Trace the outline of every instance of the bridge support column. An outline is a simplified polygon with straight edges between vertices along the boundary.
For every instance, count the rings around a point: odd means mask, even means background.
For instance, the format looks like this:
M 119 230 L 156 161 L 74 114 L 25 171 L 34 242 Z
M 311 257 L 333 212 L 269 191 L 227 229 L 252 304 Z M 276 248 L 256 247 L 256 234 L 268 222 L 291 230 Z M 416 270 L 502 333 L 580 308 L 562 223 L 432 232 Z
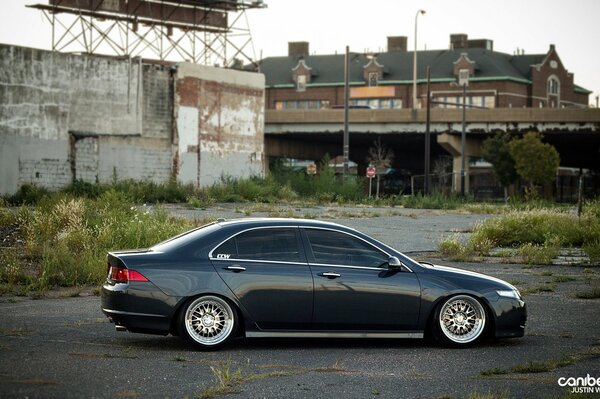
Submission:
M 454 135 L 447 133 L 443 133 L 437 136 L 437 142 L 447 151 L 453 156 L 453 192 L 461 192 L 461 173 L 462 163 L 461 144 L 461 139 L 460 135 Z M 468 157 L 477 156 L 481 156 L 481 142 L 467 136 L 465 146 L 465 155 L 467 158 L 465 164 L 465 193 L 469 193 L 469 173 L 470 167 Z

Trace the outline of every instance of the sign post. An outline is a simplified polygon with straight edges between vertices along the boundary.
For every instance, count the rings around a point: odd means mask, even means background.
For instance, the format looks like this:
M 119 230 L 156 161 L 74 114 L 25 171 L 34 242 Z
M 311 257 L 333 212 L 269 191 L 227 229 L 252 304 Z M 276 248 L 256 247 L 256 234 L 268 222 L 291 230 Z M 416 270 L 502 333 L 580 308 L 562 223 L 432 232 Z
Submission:
M 367 171 L 366 175 L 369 179 L 369 198 L 371 198 L 372 194 L 372 181 L 373 179 L 376 175 L 376 168 L 373 166 L 369 166 L 368 168 L 367 166 Z

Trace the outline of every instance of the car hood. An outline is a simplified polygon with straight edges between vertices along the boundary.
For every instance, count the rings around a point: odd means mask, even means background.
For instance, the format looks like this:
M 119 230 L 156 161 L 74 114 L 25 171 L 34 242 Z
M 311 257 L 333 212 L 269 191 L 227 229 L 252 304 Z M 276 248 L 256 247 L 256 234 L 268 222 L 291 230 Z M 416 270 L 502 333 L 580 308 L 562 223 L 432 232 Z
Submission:
M 420 264 L 424 267 L 433 272 L 440 275 L 446 276 L 451 275 L 455 277 L 464 278 L 468 278 L 487 281 L 495 285 L 508 288 L 508 289 L 517 290 L 514 286 L 505 281 L 501 279 L 489 276 L 484 274 L 456 268 L 446 266 L 429 264 Z

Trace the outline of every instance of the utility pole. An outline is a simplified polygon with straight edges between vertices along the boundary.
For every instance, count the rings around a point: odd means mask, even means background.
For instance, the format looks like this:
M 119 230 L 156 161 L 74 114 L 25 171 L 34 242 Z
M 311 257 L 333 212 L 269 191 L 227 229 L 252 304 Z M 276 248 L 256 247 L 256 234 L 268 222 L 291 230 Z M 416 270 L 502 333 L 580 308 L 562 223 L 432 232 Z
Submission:
M 462 103 L 462 120 L 461 143 L 461 197 L 464 201 L 465 197 L 465 180 L 466 158 L 465 150 L 466 144 L 466 90 L 467 84 L 463 84 Z
M 424 176 L 424 195 L 429 195 L 429 185 L 430 163 L 430 114 L 431 106 L 430 102 L 431 98 L 430 91 L 430 65 L 427 68 L 427 88 L 426 92 L 427 96 L 426 109 L 426 124 L 425 137 Z
M 344 121 L 343 144 L 343 170 L 344 178 L 349 172 L 349 46 L 346 46 L 345 52 L 344 63 Z

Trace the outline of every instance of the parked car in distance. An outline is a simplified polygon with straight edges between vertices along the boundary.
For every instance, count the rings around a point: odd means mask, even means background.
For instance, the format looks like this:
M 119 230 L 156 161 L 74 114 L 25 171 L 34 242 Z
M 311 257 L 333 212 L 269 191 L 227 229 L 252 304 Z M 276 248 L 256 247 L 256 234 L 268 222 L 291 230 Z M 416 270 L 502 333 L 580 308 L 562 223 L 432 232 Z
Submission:
M 356 230 L 337 224 L 313 220 L 264 218 L 256 219 L 220 220 L 185 233 L 144 250 L 110 252 L 108 256 L 107 278 L 102 288 L 102 310 L 120 331 L 179 335 L 200 349 L 219 348 L 235 336 L 255 337 L 390 338 L 422 338 L 429 333 L 443 344 L 461 347 L 470 345 L 487 335 L 499 338 L 523 337 L 526 321 L 526 306 L 516 288 L 504 281 L 477 273 L 419 262 Z

